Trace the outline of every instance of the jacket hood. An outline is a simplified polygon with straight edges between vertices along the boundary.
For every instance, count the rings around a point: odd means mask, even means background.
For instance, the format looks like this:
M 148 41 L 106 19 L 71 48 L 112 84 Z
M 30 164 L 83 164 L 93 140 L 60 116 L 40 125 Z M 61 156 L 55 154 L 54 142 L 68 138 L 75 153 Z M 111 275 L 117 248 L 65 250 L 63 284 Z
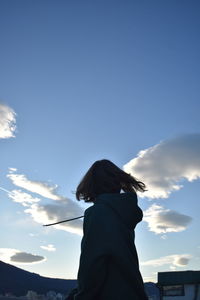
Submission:
M 137 195 L 138 194 L 129 192 L 130 193 L 110 193 L 102 194 L 98 195 L 93 205 L 98 204 L 103 204 L 108 206 L 117 214 L 124 224 L 128 226 L 129 229 L 134 229 L 138 222 L 139 223 L 142 219 L 143 215 L 142 210 L 138 207 L 137 202 Z

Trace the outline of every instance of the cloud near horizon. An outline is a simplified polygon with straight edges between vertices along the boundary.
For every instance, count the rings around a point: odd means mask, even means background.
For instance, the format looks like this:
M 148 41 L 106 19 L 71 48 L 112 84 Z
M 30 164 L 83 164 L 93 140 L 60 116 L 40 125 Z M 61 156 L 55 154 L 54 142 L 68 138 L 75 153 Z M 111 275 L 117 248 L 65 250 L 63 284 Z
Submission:
M 40 248 L 47 251 L 52 252 L 56 251 L 56 249 L 54 245 L 50 244 L 46 245 L 48 246 L 40 246 Z
M 0 139 L 5 139 L 13 137 L 15 137 L 14 132 L 15 134 L 16 126 L 16 114 L 13 109 L 6 105 L 2 103 L 0 103 Z
M 43 256 L 33 254 L 21 251 L 16 249 L 6 248 L 0 248 L 0 256 L 1 260 L 7 263 L 26 264 L 31 264 L 40 263 L 46 261 L 46 258 Z
M 148 223 L 148 226 L 149 230 L 157 234 L 172 232 L 179 232 L 185 230 L 189 224 L 192 220 L 193 219 L 189 216 L 185 215 L 173 210 L 167 209 L 162 206 L 156 204 L 152 204 L 145 212 L 144 210 L 144 216 L 143 220 Z
M 171 192 L 176 191 L 183 187 L 183 185 L 179 183 L 185 180 L 192 181 L 200 178 L 200 134 L 188 134 L 176 137 L 168 140 L 162 141 L 158 144 L 154 146 L 139 152 L 137 157 L 131 160 L 123 166 L 124 170 L 145 183 L 147 187 L 148 191 L 139 194 L 141 197 L 158 198 L 168 198 Z
M 141 266 L 148 266 L 157 267 L 165 265 L 170 265 L 173 267 L 185 267 L 189 262 L 192 256 L 188 254 L 175 254 L 173 255 L 172 255 L 161 257 L 157 259 L 154 259 L 143 262 L 140 263 Z

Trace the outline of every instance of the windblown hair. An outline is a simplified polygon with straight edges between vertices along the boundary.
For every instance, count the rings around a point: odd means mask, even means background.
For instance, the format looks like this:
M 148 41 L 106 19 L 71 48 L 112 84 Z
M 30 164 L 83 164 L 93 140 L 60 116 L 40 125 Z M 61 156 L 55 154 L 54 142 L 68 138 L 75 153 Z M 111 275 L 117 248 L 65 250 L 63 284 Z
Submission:
M 87 172 L 79 184 L 76 191 L 76 196 L 77 200 L 83 200 L 86 202 L 94 202 L 96 197 L 100 194 L 107 193 L 118 193 L 122 190 L 125 192 L 135 192 L 137 191 L 144 192 L 146 187 L 144 183 L 138 180 L 118 167 L 113 163 L 109 160 L 103 159 L 104 160 L 99 160 L 94 163 Z

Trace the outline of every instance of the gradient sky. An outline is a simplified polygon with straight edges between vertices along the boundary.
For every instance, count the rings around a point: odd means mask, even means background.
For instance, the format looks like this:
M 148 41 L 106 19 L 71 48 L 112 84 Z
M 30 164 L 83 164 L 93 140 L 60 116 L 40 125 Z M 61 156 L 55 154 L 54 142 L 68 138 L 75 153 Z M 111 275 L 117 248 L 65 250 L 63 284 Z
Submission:
M 107 158 L 145 182 L 149 191 L 139 197 L 139 204 L 144 212 L 144 221 L 136 227 L 136 242 L 144 281 L 156 280 L 157 271 L 180 270 L 200 270 L 199 214 L 200 142 L 199 114 L 200 42 L 200 5 L 198 1 L 175 0 L 159 1 L 110 0 L 104 1 L 34 0 L 0 0 L 0 143 L 1 147 L 0 176 L 0 259 L 27 270 L 49 277 L 76 278 L 79 260 L 82 222 L 78 221 L 53 228 L 43 228 L 42 224 L 82 214 L 87 205 L 76 201 L 74 192 L 81 178 L 95 160 Z

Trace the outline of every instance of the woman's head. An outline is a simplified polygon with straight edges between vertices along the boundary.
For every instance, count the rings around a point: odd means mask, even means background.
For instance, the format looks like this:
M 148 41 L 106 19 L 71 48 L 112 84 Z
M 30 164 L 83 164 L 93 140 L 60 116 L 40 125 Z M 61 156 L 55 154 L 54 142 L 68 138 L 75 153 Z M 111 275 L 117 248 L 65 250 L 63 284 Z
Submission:
M 87 172 L 81 181 L 77 188 L 76 193 L 76 198 L 79 200 L 83 199 L 87 202 L 94 202 L 96 197 L 100 194 L 107 193 L 118 193 L 122 190 L 125 192 L 133 192 L 137 191 L 145 192 L 145 184 L 142 182 L 137 180 L 132 176 L 122 170 L 109 160 L 103 159 L 104 160 L 99 160 L 94 163 Z

